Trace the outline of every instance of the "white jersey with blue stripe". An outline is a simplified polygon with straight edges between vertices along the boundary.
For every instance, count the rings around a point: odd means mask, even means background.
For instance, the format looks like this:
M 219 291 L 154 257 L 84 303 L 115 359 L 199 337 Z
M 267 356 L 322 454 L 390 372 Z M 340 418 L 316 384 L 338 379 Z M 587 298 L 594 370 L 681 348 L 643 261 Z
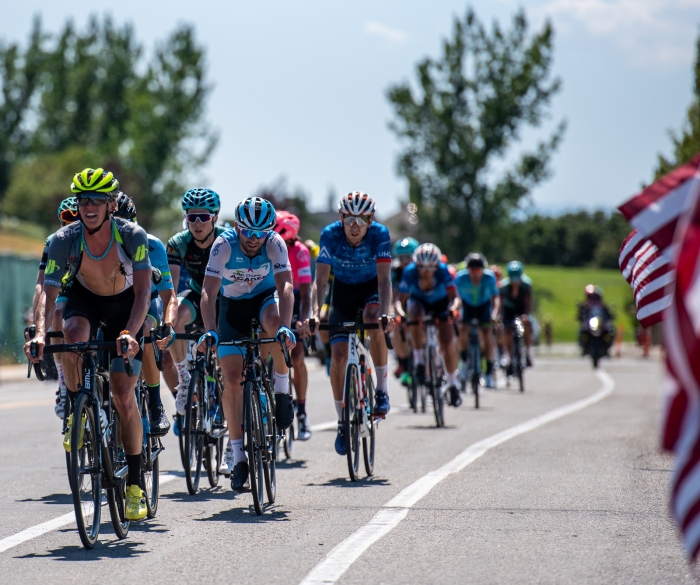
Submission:
M 275 287 L 274 275 L 287 271 L 291 271 L 287 248 L 283 239 L 275 232 L 270 232 L 257 255 L 251 258 L 242 251 L 238 233 L 234 230 L 230 230 L 218 236 L 214 243 L 206 269 L 205 275 L 222 278 L 220 290 L 222 296 L 233 299 L 243 299 L 250 298 L 266 290 Z

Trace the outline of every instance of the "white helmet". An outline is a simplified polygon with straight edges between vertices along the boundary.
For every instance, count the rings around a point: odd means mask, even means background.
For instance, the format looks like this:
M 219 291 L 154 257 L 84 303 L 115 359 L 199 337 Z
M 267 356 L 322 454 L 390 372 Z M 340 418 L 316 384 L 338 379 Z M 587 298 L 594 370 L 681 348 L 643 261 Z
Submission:
M 341 200 L 338 206 L 339 213 L 343 215 L 364 216 L 373 216 L 375 212 L 375 204 L 373 199 L 367 194 L 363 192 L 356 191 L 346 194 Z
M 431 267 L 435 267 L 440 263 L 442 255 L 441 250 L 434 244 L 430 243 L 426 243 L 419 246 L 415 251 L 413 255 L 413 260 L 418 266 Z

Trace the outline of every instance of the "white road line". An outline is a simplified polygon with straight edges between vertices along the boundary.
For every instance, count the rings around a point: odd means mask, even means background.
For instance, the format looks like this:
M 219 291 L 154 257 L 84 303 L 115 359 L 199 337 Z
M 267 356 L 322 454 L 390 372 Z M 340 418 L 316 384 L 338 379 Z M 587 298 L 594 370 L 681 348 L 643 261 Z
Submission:
M 13 535 L 0 540 L 0 553 L 5 551 L 22 543 L 75 522 L 75 514 L 72 510 L 71 512 L 63 515 L 54 519 L 31 527 Z M 168 474 L 161 474 L 159 480 L 160 486 L 177 478 L 179 476 Z
M 489 437 L 470 446 L 448 463 L 418 479 L 385 504 L 371 520 L 331 550 L 325 558 L 309 572 L 299 585 L 326 585 L 335 583 L 354 562 L 375 542 L 394 528 L 407 516 L 409 509 L 432 490 L 437 484 L 450 475 L 459 472 L 492 448 L 520 435 L 536 429 L 548 423 L 583 409 L 602 400 L 611 394 L 615 386 L 613 379 L 604 370 L 595 373 L 604 385 L 600 390 L 589 397 L 555 409 Z

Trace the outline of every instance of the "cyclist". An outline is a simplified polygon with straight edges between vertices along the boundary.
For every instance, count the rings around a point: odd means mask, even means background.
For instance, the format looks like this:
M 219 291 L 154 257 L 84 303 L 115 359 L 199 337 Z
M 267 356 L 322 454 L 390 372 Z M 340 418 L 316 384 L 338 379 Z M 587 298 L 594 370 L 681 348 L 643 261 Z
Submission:
M 148 249 L 152 267 L 159 271 L 159 278 L 155 279 L 151 286 L 151 299 L 144 327 L 147 332 L 163 324 L 169 327 L 170 335 L 157 342 L 160 349 L 165 350 L 174 340 L 174 333 L 173 324 L 177 316 L 178 304 L 170 272 L 165 248 L 160 239 L 149 233 L 148 238 Z M 143 349 L 144 355 L 142 366 L 144 381 L 148 388 L 149 408 L 151 417 L 150 430 L 153 435 L 165 435 L 170 430 L 170 425 L 162 404 L 160 393 L 160 372 L 157 367 L 152 344 L 146 344 Z M 136 208 L 132 199 L 126 193 L 120 193 L 117 198 L 117 208 L 112 215 L 136 223 Z
M 494 334 L 496 345 L 496 349 L 498 356 L 497 361 L 502 367 L 506 367 L 507 363 L 505 356 L 505 351 L 503 325 L 499 318 L 494 324 Z M 501 287 L 501 283 L 503 276 L 503 269 L 498 265 L 494 264 L 490 266 L 490 270 L 494 273 L 496 280 L 496 286 L 500 292 Z
M 524 336 L 526 351 L 526 362 L 528 367 L 533 366 L 530 351 L 532 329 L 529 315 L 531 311 L 532 281 L 525 273 L 521 262 L 514 260 L 507 264 L 507 271 L 508 277 L 502 280 L 501 284 L 500 295 L 503 308 L 502 315 L 505 337 L 505 342 L 509 358 L 512 354 L 513 329 L 515 318 L 519 316 L 524 328 Z
M 494 340 L 492 330 L 492 322 L 496 320 L 500 313 L 500 300 L 494 272 L 486 268 L 487 264 L 485 257 L 481 254 L 472 251 L 465 259 L 466 268 L 457 272 L 456 285 L 462 305 L 462 328 L 460 332 L 460 347 L 462 351 L 462 360 L 467 361 L 468 338 L 472 319 L 477 319 L 483 335 L 487 365 L 485 380 L 487 388 L 495 388 L 495 382 L 493 374 L 494 356 Z
M 274 229 L 286 243 L 291 270 L 294 289 L 294 305 L 292 319 L 292 323 L 300 332 L 304 320 L 308 317 L 310 311 L 311 293 L 311 280 L 310 251 L 298 238 L 300 222 L 297 216 L 286 211 L 281 210 L 276 213 L 276 224 Z M 293 378 L 297 399 L 298 439 L 304 441 L 310 439 L 312 434 L 305 407 L 308 382 L 308 375 L 305 362 L 304 347 L 303 343 L 298 343 L 291 352 L 291 358 L 293 366 Z
M 36 315 L 39 300 L 44 287 L 44 280 L 50 242 L 54 236 L 55 232 L 47 237 L 39 266 L 32 306 L 32 315 Z M 56 394 L 55 413 L 60 419 L 64 418 L 65 411 L 66 387 L 60 352 L 53 355 L 57 370 L 59 384 Z M 78 208 L 77 199 L 73 196 L 63 200 L 58 209 L 58 218 L 63 227 L 78 220 Z M 57 298 L 50 329 L 54 331 L 61 330 L 63 310 L 67 299 L 62 290 Z
M 142 352 L 140 348 L 141 330 L 149 305 L 151 273 L 146 232 L 138 225 L 109 215 L 115 210 L 119 184 L 111 172 L 87 168 L 74 176 L 71 189 L 78 199 L 80 221 L 60 229 L 52 239 L 49 248 L 44 287 L 37 310 L 36 338 L 39 359 L 43 353 L 47 318 L 53 314 L 57 295 L 64 282 L 69 283 L 63 318 L 63 332 L 66 343 L 86 342 L 102 322 L 106 340 L 124 341 L 129 345 L 123 356 L 121 343 L 117 343 L 117 357 L 112 358 L 110 384 L 115 406 L 119 413 L 121 437 L 128 467 L 126 517 L 130 520 L 140 520 L 146 516 L 147 510 L 141 475 L 142 426 L 134 391 L 141 365 Z M 63 361 L 69 400 L 74 403 L 78 387 L 78 355 L 65 352 Z M 68 429 L 63 441 L 65 450 L 71 450 L 72 416 L 67 421 Z M 124 356 L 131 359 L 134 377 L 126 375 Z M 30 342 L 25 345 L 25 352 L 31 357 Z
M 431 316 L 440 321 L 436 326 L 448 376 L 451 405 L 457 407 L 461 404 L 462 400 L 459 394 L 459 374 L 457 369 L 458 355 L 451 315 L 458 307 L 456 285 L 447 265 L 441 261 L 441 253 L 438 247 L 430 242 L 418 246 L 413 255 L 413 262 L 405 268 L 399 289 L 401 306 L 405 307 L 411 321 L 420 321 L 427 316 Z M 424 333 L 422 325 L 411 325 L 411 336 L 416 377 L 419 383 L 425 384 Z
M 404 270 L 413 260 L 413 254 L 420 243 L 414 238 L 408 237 L 397 241 L 392 248 L 392 254 L 393 258 L 391 272 L 392 294 L 392 301 L 395 312 L 400 314 L 399 286 L 402 280 Z M 409 355 L 410 349 L 404 325 L 399 321 L 392 335 L 392 342 L 399 367 L 393 372 L 403 386 L 408 386 L 411 381 L 411 374 L 409 366 Z
M 206 332 L 200 340 L 199 350 L 206 350 L 205 337 L 211 335 L 216 343 L 250 337 L 251 319 L 257 319 L 267 336 L 272 334 L 291 351 L 295 345 L 295 337 L 290 328 L 294 302 L 292 275 L 286 244 L 274 230 L 276 213 L 271 203 L 259 197 L 246 199 L 237 206 L 235 216 L 235 230 L 229 230 L 217 237 L 209 259 L 203 284 L 201 309 Z M 224 380 L 223 408 L 228 424 L 230 438 L 225 454 L 231 474 L 231 488 L 239 492 L 249 489 L 247 456 L 243 446 L 243 392 L 242 385 L 244 348 L 225 346 L 217 349 Z M 289 390 L 288 371 L 280 345 L 274 344 L 271 349 L 275 369 L 274 384 L 276 420 L 280 429 L 287 429 L 293 423 L 294 409 Z M 216 313 L 216 299 L 220 291 L 220 306 L 218 320 Z M 279 308 L 275 298 L 276 291 L 279 298 Z
M 355 320 L 357 313 L 361 310 L 364 323 L 379 323 L 379 329 L 369 330 L 370 351 L 375 367 L 377 379 L 377 387 L 375 395 L 375 414 L 384 415 L 389 412 L 390 406 L 387 391 L 388 350 L 382 335 L 393 331 L 393 318 L 389 317 L 386 330 L 382 326 L 381 315 L 387 314 L 391 305 L 391 283 L 390 276 L 391 260 L 390 237 L 386 227 L 374 221 L 375 201 L 365 193 L 355 191 L 344 196 L 339 203 L 340 220 L 325 227 L 321 234 L 320 243 L 321 250 L 317 262 L 316 277 L 312 294 L 312 315 L 318 322 L 332 267 L 334 273 L 333 290 L 330 302 L 329 325 L 334 325 Z M 344 379 L 348 353 L 348 333 L 335 331 L 330 334 L 331 355 L 330 376 L 339 423 L 335 444 L 336 452 L 342 456 L 346 453 L 344 427 L 342 423 Z M 314 334 L 307 319 L 305 325 L 307 334 Z
M 216 238 L 227 231 L 227 227 L 215 226 L 221 206 L 219 194 L 209 189 L 203 188 L 196 188 L 187 191 L 183 196 L 181 202 L 187 228 L 170 238 L 167 245 L 168 262 L 173 282 L 179 282 L 181 265 L 190 273 L 189 288 L 179 293 L 178 297 L 179 305 L 175 329 L 176 333 L 184 333 L 186 326 L 193 324 L 203 326 L 200 304 L 202 284 L 213 243 Z M 179 415 L 184 415 L 189 387 L 190 377 L 186 356 L 187 342 L 183 340 L 176 340 L 169 349 L 176 368 L 179 381 L 176 399 L 176 409 Z

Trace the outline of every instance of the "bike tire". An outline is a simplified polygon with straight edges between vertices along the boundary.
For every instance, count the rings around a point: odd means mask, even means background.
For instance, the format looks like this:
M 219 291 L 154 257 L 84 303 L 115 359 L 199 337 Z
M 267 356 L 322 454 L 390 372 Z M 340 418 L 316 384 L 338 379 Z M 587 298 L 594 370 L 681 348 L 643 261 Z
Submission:
M 477 345 L 476 347 L 472 347 L 471 351 L 470 360 L 472 365 L 471 378 L 471 386 L 474 397 L 474 401 L 475 409 L 478 409 L 480 405 L 480 400 L 479 383 L 481 372 L 480 373 L 481 365 L 481 358 L 480 347 Z
M 344 402 L 344 413 L 343 421 L 345 433 L 346 445 L 346 454 L 350 479 L 355 482 L 359 479 L 360 439 L 360 431 L 361 417 L 359 399 L 360 382 L 359 377 L 359 373 L 356 365 L 352 364 L 347 368 L 345 386 L 343 404 Z
M 441 378 L 439 374 L 439 366 L 436 352 L 434 347 L 428 347 L 428 361 L 430 372 L 430 387 L 433 403 L 433 408 L 437 428 L 445 426 L 444 417 L 444 395 L 441 386 Z
M 254 508 L 257 515 L 263 515 L 263 477 L 261 445 L 262 424 L 258 393 L 252 382 L 247 382 L 244 391 L 246 448 L 248 453 L 250 487 L 253 497 Z
M 524 365 L 523 347 L 522 338 L 518 337 L 517 340 L 517 352 L 515 352 L 517 356 L 517 367 L 516 374 L 518 381 L 519 386 L 519 390 L 521 393 L 524 392 Z
M 205 397 L 206 390 L 203 377 L 200 371 L 194 371 L 191 378 L 186 407 L 184 435 L 185 439 L 185 453 L 189 455 L 188 463 L 185 467 L 185 478 L 188 491 L 191 495 L 195 495 L 198 490 L 203 460 L 204 436 L 204 411 L 206 402 Z
M 276 421 L 273 415 L 273 409 L 268 406 L 267 422 L 262 426 L 265 430 L 265 440 L 267 449 L 267 453 L 263 460 L 263 465 L 265 485 L 268 502 L 272 505 L 276 499 L 276 463 L 278 447 L 278 430 L 276 426 Z M 267 392 L 267 404 L 272 405 L 274 404 L 271 392 Z M 263 388 L 263 392 L 267 391 Z
M 142 453 L 142 460 L 143 488 L 146 496 L 147 512 L 147 518 L 153 518 L 156 516 L 159 502 L 159 457 L 153 458 L 153 452 L 158 449 L 158 439 L 155 437 L 148 437 L 147 445 Z M 150 471 L 148 468 L 148 460 L 151 460 Z
M 377 425 L 373 415 L 374 409 L 374 387 L 372 377 L 368 373 L 366 377 L 366 387 L 368 406 L 368 425 L 369 437 L 362 437 L 362 444 L 364 465 L 367 476 L 373 477 L 375 456 L 376 434 Z
M 291 459 L 293 452 L 293 445 L 296 438 L 294 421 L 284 432 L 284 436 L 283 441 L 284 443 L 283 448 L 285 455 L 285 459 Z M 290 395 L 294 396 L 293 376 L 291 368 L 289 372 Z
M 101 442 L 99 437 L 92 398 L 86 394 L 81 393 L 76 398 L 71 436 L 71 483 L 76 522 L 81 541 L 86 549 L 93 549 L 99 536 L 101 513 L 102 485 L 102 473 L 99 454 Z M 83 440 L 82 446 L 78 449 L 82 427 L 84 427 Z
M 126 476 L 122 479 L 117 481 L 117 487 L 107 490 L 107 498 L 112 526 L 116 536 L 120 539 L 124 539 L 128 534 L 130 526 L 130 521 L 126 519 L 126 510 L 125 506 L 126 498 Z M 119 436 L 119 419 L 118 414 L 114 408 L 110 405 L 109 410 L 113 416 L 110 427 L 112 430 L 107 448 L 103 448 L 103 460 L 108 460 L 113 474 L 126 466 L 126 461 L 124 457 L 120 457 L 118 445 L 122 442 Z

